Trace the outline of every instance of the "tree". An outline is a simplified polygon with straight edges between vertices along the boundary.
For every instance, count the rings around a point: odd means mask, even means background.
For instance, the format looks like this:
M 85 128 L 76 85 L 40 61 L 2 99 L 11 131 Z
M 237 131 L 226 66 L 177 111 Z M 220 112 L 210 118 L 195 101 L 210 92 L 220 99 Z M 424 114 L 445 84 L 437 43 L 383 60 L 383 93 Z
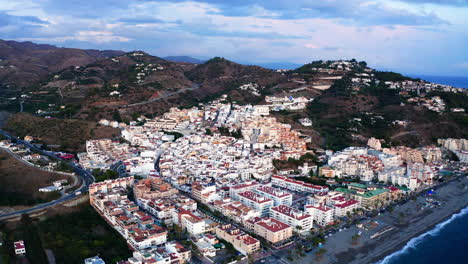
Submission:
M 357 245 L 361 236 L 358 234 L 356 234 L 352 236 L 352 243 L 353 245 Z
M 328 251 L 324 248 L 322 248 L 318 249 L 315 253 L 317 262 L 318 261 L 321 261 L 323 259 L 323 255 Z

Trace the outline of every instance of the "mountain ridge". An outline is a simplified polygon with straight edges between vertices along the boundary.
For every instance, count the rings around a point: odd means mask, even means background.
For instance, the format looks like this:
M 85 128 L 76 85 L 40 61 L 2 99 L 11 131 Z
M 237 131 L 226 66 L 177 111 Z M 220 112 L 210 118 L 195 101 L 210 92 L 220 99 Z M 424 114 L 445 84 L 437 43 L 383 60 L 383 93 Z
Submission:
M 266 104 L 266 95 L 282 98 L 303 97 L 315 99 L 304 110 L 272 112 L 271 116 L 300 130 L 306 136 L 310 136 L 317 145 L 337 150 L 349 144 L 363 144 L 365 139 L 372 136 L 382 138 L 390 143 L 401 142 L 408 144 L 430 143 L 436 137 L 460 137 L 465 135 L 466 113 L 454 114 L 446 111 L 435 115 L 419 104 L 412 103 L 407 99 L 430 100 L 434 96 L 440 96 L 447 104 L 447 108 L 459 107 L 466 108 L 466 95 L 442 92 L 417 95 L 414 91 L 401 93 L 399 89 L 390 89 L 388 84 L 411 81 L 424 86 L 424 82 L 393 72 L 383 72 L 367 67 L 367 62 L 354 60 L 314 61 L 289 71 L 279 71 L 254 65 L 244 65 L 217 56 L 199 64 L 171 61 L 140 51 L 123 52 L 119 51 L 105 51 L 58 48 L 52 45 L 1 41 L 8 51 L 0 50 L 0 109 L 12 112 L 24 111 L 38 116 L 96 121 L 102 119 L 109 119 L 127 123 L 142 115 L 153 117 L 164 113 L 172 107 L 194 107 L 225 95 L 225 100 L 240 104 Z M 297 121 L 306 117 L 313 121 L 313 127 L 305 128 Z M 393 125 L 394 120 L 407 122 L 409 126 L 401 127 Z M 439 124 L 440 129 L 427 131 L 428 124 L 433 125 Z M 349 120 L 368 120 L 363 124 L 355 125 Z M 386 122 L 374 121 L 381 117 L 385 118 Z M 15 125 L 20 125 L 25 119 L 20 119 Z

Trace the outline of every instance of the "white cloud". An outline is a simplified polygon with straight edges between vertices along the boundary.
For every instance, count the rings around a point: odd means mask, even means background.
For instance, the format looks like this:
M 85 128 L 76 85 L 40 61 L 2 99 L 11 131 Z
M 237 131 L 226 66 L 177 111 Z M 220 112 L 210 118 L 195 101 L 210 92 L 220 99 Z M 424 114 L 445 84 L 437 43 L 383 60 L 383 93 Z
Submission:
M 304 47 L 306 48 L 313 49 L 317 49 L 320 47 L 314 44 L 305 44 Z

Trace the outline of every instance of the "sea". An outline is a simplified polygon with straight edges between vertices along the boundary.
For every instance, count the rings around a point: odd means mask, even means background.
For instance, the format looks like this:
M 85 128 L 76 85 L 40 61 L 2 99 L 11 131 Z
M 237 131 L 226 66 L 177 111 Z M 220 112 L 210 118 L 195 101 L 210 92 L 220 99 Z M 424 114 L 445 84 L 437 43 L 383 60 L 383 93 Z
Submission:
M 458 213 L 453 215 L 445 221 L 440 223 L 431 230 L 419 236 L 412 239 L 400 250 L 386 257 L 375 264 L 430 264 L 434 263 L 441 264 L 453 264 L 468 263 L 468 206 Z
M 450 85 L 454 87 L 468 89 L 468 77 L 464 77 L 444 76 L 438 76 L 426 75 L 408 74 L 409 77 L 415 78 L 419 78 L 430 82 L 447 85 Z

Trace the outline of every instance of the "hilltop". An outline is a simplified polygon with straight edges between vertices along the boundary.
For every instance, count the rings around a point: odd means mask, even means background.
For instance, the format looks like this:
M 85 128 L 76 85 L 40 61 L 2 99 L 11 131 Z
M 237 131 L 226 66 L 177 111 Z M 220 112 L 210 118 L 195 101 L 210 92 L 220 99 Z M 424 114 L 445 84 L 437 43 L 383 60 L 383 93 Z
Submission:
M 21 42 L 0 40 L 0 87 L 8 86 L 15 87 L 25 87 L 33 84 L 46 78 L 51 72 L 56 72 L 71 66 L 84 66 L 100 59 L 119 55 L 125 53 L 121 51 L 105 50 L 101 51 L 97 50 L 88 50 L 68 48 L 60 48 L 55 46 L 43 44 L 37 44 L 30 42 Z
M 203 60 L 195 58 L 188 56 L 165 56 L 167 57 L 163 57 L 163 59 L 174 62 L 178 62 L 196 64 L 201 64 L 205 62 L 205 60 Z

